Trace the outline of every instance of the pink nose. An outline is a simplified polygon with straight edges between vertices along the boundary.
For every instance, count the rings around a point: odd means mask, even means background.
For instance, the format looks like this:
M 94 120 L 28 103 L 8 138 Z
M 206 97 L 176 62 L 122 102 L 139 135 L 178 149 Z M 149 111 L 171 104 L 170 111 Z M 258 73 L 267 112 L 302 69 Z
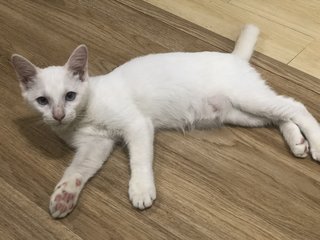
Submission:
M 54 119 L 57 121 L 61 121 L 65 116 L 65 114 L 63 110 L 64 109 L 61 109 L 57 108 L 59 109 L 54 109 L 52 114 Z
M 58 121 L 61 121 L 65 116 L 65 114 L 60 114 L 58 115 L 53 115 L 53 118 Z

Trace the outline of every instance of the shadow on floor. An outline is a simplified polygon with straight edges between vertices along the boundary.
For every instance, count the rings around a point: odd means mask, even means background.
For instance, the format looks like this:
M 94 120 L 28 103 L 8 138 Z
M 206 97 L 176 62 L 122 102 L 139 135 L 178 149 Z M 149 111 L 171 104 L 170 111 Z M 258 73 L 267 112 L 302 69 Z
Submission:
M 42 153 L 51 158 L 62 158 L 73 150 L 62 140 L 50 129 L 50 127 L 44 124 L 39 116 L 34 115 L 29 117 L 19 118 L 13 121 L 17 126 L 19 133 L 27 139 L 33 145 L 41 151 Z

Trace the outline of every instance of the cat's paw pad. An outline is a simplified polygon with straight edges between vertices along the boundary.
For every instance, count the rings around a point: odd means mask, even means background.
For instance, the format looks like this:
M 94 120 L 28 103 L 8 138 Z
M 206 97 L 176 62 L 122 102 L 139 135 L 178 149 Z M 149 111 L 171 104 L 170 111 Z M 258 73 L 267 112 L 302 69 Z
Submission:
M 302 139 L 297 143 L 291 147 L 291 149 L 293 153 L 296 157 L 303 158 L 307 157 L 308 155 L 309 149 L 309 145 L 308 141 L 304 138 L 300 138 Z
M 50 199 L 50 204 L 49 209 L 52 216 L 52 217 L 57 218 L 62 218 L 64 217 L 73 210 L 76 204 L 83 184 L 81 175 L 77 174 L 73 176 L 64 181 L 57 185 Z
M 129 184 L 129 197 L 134 207 L 138 208 L 141 210 L 151 207 L 153 202 L 156 198 L 156 191 L 155 186 L 153 182 L 147 182 L 141 181 L 131 180 Z

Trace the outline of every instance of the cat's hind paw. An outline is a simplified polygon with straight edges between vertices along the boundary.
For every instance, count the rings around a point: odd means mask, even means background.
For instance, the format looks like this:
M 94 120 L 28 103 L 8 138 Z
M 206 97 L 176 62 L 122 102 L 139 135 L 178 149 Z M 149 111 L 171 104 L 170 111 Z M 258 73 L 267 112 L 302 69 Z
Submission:
M 133 206 L 141 210 L 151 207 L 153 202 L 156 198 L 156 190 L 153 181 L 149 182 L 142 181 L 138 181 L 133 179 L 132 178 L 129 184 L 129 196 L 131 203 L 132 201 Z
M 77 174 L 75 174 L 69 178 L 64 181 L 63 181 L 57 185 L 50 199 L 50 203 L 49 208 L 51 214 L 53 218 L 63 218 L 73 210 L 76 204 L 83 185 L 83 183 L 81 175 Z
M 300 142 L 297 143 L 292 146 L 291 145 L 291 150 L 294 155 L 299 158 L 304 158 L 308 156 L 309 150 L 309 146 L 308 142 L 305 138 L 301 138 Z
M 320 162 L 320 150 L 314 149 L 316 148 L 311 148 L 311 155 L 314 160 Z

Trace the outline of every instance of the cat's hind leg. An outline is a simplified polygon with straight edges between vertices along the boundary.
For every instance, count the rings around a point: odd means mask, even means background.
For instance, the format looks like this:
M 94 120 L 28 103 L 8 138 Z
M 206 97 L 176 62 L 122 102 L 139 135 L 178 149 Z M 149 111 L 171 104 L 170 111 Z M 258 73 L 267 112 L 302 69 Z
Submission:
M 236 125 L 246 127 L 262 127 L 273 124 L 272 123 L 272 121 L 264 117 L 259 117 L 249 113 L 246 113 L 238 109 L 234 108 L 230 108 L 226 114 L 224 116 L 223 122 L 227 124 Z
M 63 218 L 73 210 L 77 203 L 80 193 L 88 179 L 92 177 L 101 167 L 113 148 L 114 142 L 113 140 L 100 137 L 88 136 L 84 136 L 77 139 L 78 143 L 76 144 L 78 148 L 75 156 L 72 162 L 65 172 L 62 178 L 56 186 L 52 195 L 51 194 L 49 209 L 53 218 Z
M 305 139 L 297 125 L 291 121 L 279 121 L 273 122 L 272 120 L 262 116 L 261 117 L 248 113 L 242 111 L 233 107 L 231 103 L 227 97 L 221 96 L 216 96 L 208 99 L 208 103 L 212 106 L 214 111 L 218 109 L 222 114 L 222 122 L 226 124 L 248 127 L 261 127 L 269 125 L 279 125 L 279 128 L 284 138 L 293 154 L 297 157 L 302 158 L 306 157 L 308 155 L 309 147 L 308 141 Z
M 273 122 L 291 122 L 295 125 L 290 124 L 281 126 L 281 130 L 285 132 L 284 136 L 292 150 L 292 143 L 302 143 L 302 139 L 304 135 L 308 141 L 313 159 L 319 161 L 320 159 L 320 128 L 318 123 L 314 117 L 308 112 L 304 105 L 290 98 L 278 95 L 266 88 L 266 91 L 259 94 L 249 94 L 245 96 L 234 96 L 231 99 L 233 106 L 242 111 L 261 117 L 269 119 Z M 305 148 L 307 143 L 303 143 Z M 292 138 L 295 141 L 288 140 Z M 301 131 L 303 135 L 300 132 Z
M 279 128 L 284 138 L 293 154 L 297 157 L 302 158 L 307 157 L 309 148 L 308 141 L 304 137 L 301 132 L 298 126 L 291 121 L 287 121 L 273 122 L 269 119 L 265 117 L 259 117 L 249 113 L 246 113 L 238 109 L 232 108 L 225 115 L 224 122 L 228 124 L 237 125 L 247 127 L 261 127 L 269 125 L 279 125 Z

